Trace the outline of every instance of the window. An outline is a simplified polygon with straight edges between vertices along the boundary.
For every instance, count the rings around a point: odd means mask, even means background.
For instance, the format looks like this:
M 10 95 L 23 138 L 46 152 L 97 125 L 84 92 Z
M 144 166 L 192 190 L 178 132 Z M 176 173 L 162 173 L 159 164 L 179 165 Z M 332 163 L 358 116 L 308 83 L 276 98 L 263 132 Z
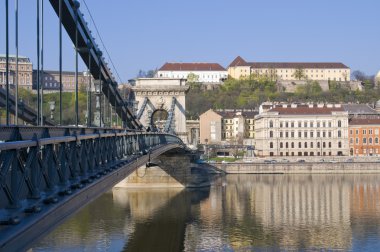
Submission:
M 342 131 L 338 130 L 338 137 L 341 137 L 341 132 Z
M 331 121 L 328 122 L 328 127 L 331 127 L 332 125 Z
M 317 148 L 320 148 L 320 142 L 317 142 Z
M 328 133 L 328 137 L 332 137 L 332 132 L 330 130 Z
M 366 130 L 365 130 L 362 131 L 364 136 L 366 134 Z
M 311 148 L 313 148 L 313 142 L 311 142 L 310 145 Z
M 367 143 L 367 139 L 365 138 L 363 138 L 363 144 L 366 144 Z
M 301 124 L 300 120 L 298 123 L 298 127 L 302 127 Z
M 270 142 L 270 148 L 273 148 L 273 142 Z
M 287 141 L 285 145 L 286 147 L 286 148 L 290 147 L 288 146 L 288 142 Z
M 322 124 L 324 128 L 325 126 L 326 128 L 326 122 L 324 120 Z
M 294 131 L 291 132 L 291 137 L 294 138 Z
M 354 141 L 353 138 L 350 138 L 350 144 L 353 144 Z
M 269 123 L 269 127 L 272 128 L 273 128 L 273 123 L 272 119 Z
M 350 130 L 350 135 L 354 134 L 353 133 L 353 130 Z
M 304 143 L 304 148 L 307 148 L 307 142 Z
M 299 138 L 302 137 L 302 132 L 300 131 L 299 130 L 298 135 Z
M 310 122 L 310 127 L 313 127 L 313 122 Z
M 283 127 L 283 123 L 281 121 L 280 123 L 280 128 L 282 128 Z
M 330 149 L 332 145 L 331 146 L 331 142 L 330 143 L 329 141 L 328 146 Z
M 317 137 L 320 137 L 320 131 L 317 131 Z
M 284 143 L 280 142 L 280 148 L 283 148 L 283 144 Z
M 273 131 L 270 131 L 269 133 L 269 137 L 272 138 L 273 138 Z
M 286 136 L 287 139 L 289 135 L 288 136 L 288 132 L 285 132 Z
M 314 136 L 314 132 L 312 130 L 310 133 L 310 137 L 313 138 Z
M 342 123 L 341 120 L 338 120 L 338 127 L 341 127 Z
M 307 127 L 307 122 L 304 122 L 304 127 Z
M 372 134 L 373 130 L 372 132 L 372 129 L 367 130 L 369 131 L 369 134 Z
M 324 149 L 325 147 L 326 149 L 326 143 L 324 141 L 322 145 Z
M 291 148 L 294 148 L 294 142 L 291 143 Z
M 283 136 L 283 132 L 280 132 L 280 138 L 284 137 Z
M 326 137 L 326 132 L 324 130 L 323 135 L 323 137 Z
M 308 135 L 306 131 L 304 132 L 304 136 L 306 139 Z
M 320 125 L 320 122 L 317 122 L 317 126 L 319 129 Z
M 302 148 L 302 145 L 300 141 L 298 144 L 298 148 Z
M 289 127 L 289 123 L 287 122 L 285 122 L 286 129 L 287 128 Z
M 291 127 L 294 128 L 294 122 L 291 122 Z
M 368 140 L 369 144 L 372 144 L 372 138 L 369 138 Z
M 375 140 L 375 144 L 378 144 L 379 142 L 379 140 L 376 136 Z
M 359 138 L 356 138 L 355 143 L 358 144 L 359 144 Z
M 356 134 L 359 134 L 359 130 L 356 130 Z

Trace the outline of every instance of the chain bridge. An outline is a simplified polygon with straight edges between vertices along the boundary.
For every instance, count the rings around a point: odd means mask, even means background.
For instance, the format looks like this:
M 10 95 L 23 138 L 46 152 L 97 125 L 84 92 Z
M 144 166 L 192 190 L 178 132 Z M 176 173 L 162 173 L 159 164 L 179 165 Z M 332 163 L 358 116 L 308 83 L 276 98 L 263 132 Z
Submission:
M 74 0 L 48 0 L 58 18 L 59 38 L 58 42 L 60 83 L 59 94 L 59 118 L 55 120 L 43 114 L 43 88 L 40 83 L 44 73 L 43 68 L 43 20 L 44 0 L 35 1 L 37 8 L 36 22 L 37 40 L 37 81 L 36 85 L 37 101 L 35 109 L 18 98 L 18 80 L 17 67 L 14 81 L 10 81 L 10 75 L 14 70 L 9 67 L 9 23 L 10 15 L 9 0 L 4 0 L 5 4 L 5 77 L 5 85 L 0 86 L 0 105 L 5 113 L 6 122 L 0 126 L 0 251 L 15 251 L 26 250 L 39 238 L 50 231 L 70 215 L 111 188 L 139 167 L 143 165 L 151 166 L 160 164 L 166 172 L 185 186 L 195 186 L 190 163 L 194 157 L 177 133 L 184 134 L 185 123 L 174 117 L 175 107 L 185 109 L 172 94 L 172 102 L 167 105 L 160 103 L 163 95 L 151 96 L 141 103 L 140 111 L 134 114 L 130 101 L 123 99 L 115 79 L 81 12 L 79 2 Z M 63 27 L 75 48 L 75 125 L 64 125 L 62 115 L 62 35 Z M 87 88 L 87 106 L 86 123 L 81 123 L 78 102 L 78 60 L 80 56 L 90 75 Z M 159 129 L 150 123 L 140 123 L 145 108 L 151 100 L 156 106 L 152 112 L 166 109 L 169 113 L 164 125 Z M 123 124 L 117 127 L 106 126 L 104 118 L 107 110 L 113 111 Z M 15 5 L 16 62 L 18 63 L 18 0 Z M 95 89 L 96 101 L 96 111 L 92 111 L 91 92 Z M 181 132 L 173 126 L 175 119 L 180 126 Z M 183 88 L 175 92 L 186 92 Z M 159 124 L 160 116 L 154 123 Z

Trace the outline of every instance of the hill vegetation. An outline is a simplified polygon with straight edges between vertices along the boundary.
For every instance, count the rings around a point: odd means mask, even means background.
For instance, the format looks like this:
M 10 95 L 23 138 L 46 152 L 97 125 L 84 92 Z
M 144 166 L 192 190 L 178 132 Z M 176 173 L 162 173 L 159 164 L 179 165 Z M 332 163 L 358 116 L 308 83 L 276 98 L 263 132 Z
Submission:
M 258 107 L 261 103 L 266 101 L 279 102 L 314 102 L 337 103 L 364 103 L 373 104 L 380 99 L 380 88 L 374 85 L 372 79 L 363 79 L 364 86 L 362 91 L 358 90 L 351 90 L 347 84 L 334 81 L 329 81 L 329 91 L 323 91 L 317 81 L 306 81 L 306 84 L 297 87 L 295 93 L 289 93 L 278 89 L 276 82 L 266 77 L 256 77 L 252 76 L 249 78 L 237 80 L 233 79 L 229 79 L 222 84 L 219 88 L 212 90 L 206 90 L 202 84 L 198 83 L 190 83 L 190 89 L 186 98 L 187 119 L 198 119 L 199 115 L 211 108 L 216 109 L 237 109 L 242 108 L 253 109 Z

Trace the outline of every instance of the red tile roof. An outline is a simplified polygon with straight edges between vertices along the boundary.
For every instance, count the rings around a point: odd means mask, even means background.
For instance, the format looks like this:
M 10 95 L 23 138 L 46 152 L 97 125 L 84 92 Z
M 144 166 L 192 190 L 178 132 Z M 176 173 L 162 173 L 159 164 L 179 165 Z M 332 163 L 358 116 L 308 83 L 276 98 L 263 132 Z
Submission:
M 158 70 L 161 71 L 225 71 L 227 70 L 220 65 L 221 64 L 215 63 L 166 63 Z
M 238 56 L 231 62 L 232 63 L 228 66 L 230 67 L 241 66 L 246 66 L 247 64 L 247 63 L 242 57 Z
M 284 115 L 326 115 L 336 111 L 344 111 L 343 108 L 335 107 L 331 108 L 325 107 L 320 108 L 318 107 L 311 107 L 313 108 L 307 107 L 301 107 L 291 108 L 289 107 L 285 108 L 281 107 L 277 107 L 270 110 L 268 111 L 271 112 L 279 112 L 279 114 Z

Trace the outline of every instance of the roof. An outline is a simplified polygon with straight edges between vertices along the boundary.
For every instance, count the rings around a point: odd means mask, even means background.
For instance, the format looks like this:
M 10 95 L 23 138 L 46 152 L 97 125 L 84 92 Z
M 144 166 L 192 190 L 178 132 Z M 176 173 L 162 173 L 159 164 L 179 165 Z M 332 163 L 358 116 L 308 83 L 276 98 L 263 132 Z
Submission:
M 244 117 L 251 118 L 255 118 L 253 117 L 259 113 L 257 111 L 247 110 L 217 110 L 216 113 L 220 115 L 224 118 L 226 119 L 229 118 L 235 118 L 240 115 L 238 115 L 238 113 L 242 113 L 240 114 Z
M 221 64 L 215 63 L 166 63 L 158 70 L 161 71 L 225 71 L 227 70 L 220 65 Z
M 230 63 L 229 67 L 242 66 L 248 65 L 247 64 L 247 63 L 242 57 L 238 56 Z
M 349 119 L 349 125 L 380 125 L 380 117 L 370 118 L 356 118 L 354 117 Z
M 267 112 L 277 112 L 282 115 L 327 115 L 337 111 L 344 111 L 342 107 L 329 107 L 323 106 L 325 107 L 320 107 L 312 106 L 314 107 L 302 106 L 299 106 L 295 107 L 285 107 L 287 108 L 281 107 L 277 107 L 273 108 Z
M 56 70 L 44 70 L 43 72 L 44 74 L 59 75 L 60 72 Z M 62 71 L 62 74 L 65 75 L 75 75 L 75 71 Z M 36 74 L 37 70 L 35 69 L 33 69 L 33 74 Z M 79 75 L 83 75 L 84 72 L 78 72 Z
M 249 66 L 253 68 L 302 68 L 306 68 L 331 69 L 343 69 L 341 68 L 349 69 L 349 67 L 339 62 L 247 62 L 242 58 L 239 56 L 229 65 L 229 67 L 242 66 Z
M 30 59 L 28 57 L 24 56 L 18 55 L 18 58 L 21 59 Z M 10 54 L 9 53 L 9 58 L 16 58 L 16 55 Z M 6 58 L 6 54 L 0 54 L 0 58 Z
M 367 104 L 343 104 L 342 106 L 344 110 L 348 112 L 348 114 L 378 114 L 376 110 L 372 108 Z

